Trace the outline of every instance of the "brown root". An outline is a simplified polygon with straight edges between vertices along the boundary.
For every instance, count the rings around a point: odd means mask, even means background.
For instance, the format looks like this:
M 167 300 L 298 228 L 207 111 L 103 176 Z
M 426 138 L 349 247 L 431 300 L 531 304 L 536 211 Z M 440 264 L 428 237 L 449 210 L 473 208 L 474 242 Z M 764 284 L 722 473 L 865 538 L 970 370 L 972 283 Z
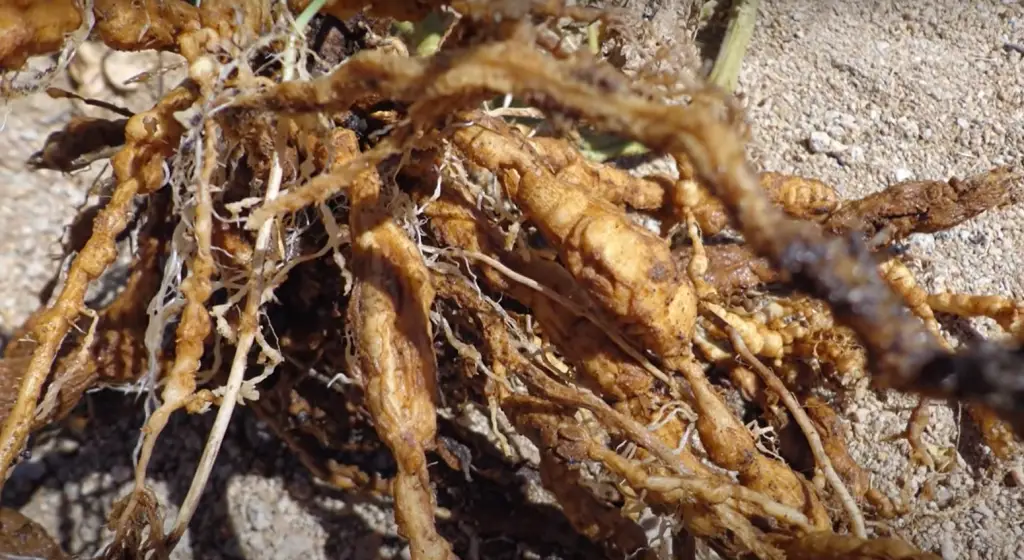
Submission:
M 0 555 L 15 558 L 43 558 L 55 560 L 63 560 L 68 557 L 57 542 L 52 539 L 44 528 L 15 510 L 3 507 L 0 511 Z
M 152 49 L 168 50 L 172 49 L 176 50 L 178 37 L 185 32 L 200 28 L 199 12 L 194 6 L 183 0 L 95 0 L 94 11 L 96 18 L 96 31 L 105 44 L 115 49 L 128 51 Z
M 992 319 L 1012 336 L 1018 340 L 1024 340 L 1024 305 L 1011 299 L 998 296 L 988 296 L 964 294 L 941 293 L 927 295 L 927 304 L 937 311 L 965 317 L 987 317 Z
M 868 558 L 884 560 L 937 560 L 941 557 L 934 554 L 921 552 L 903 541 L 883 538 L 866 540 L 851 536 L 828 533 L 812 533 L 781 545 L 789 560 L 799 560 L 825 559 L 834 560 L 850 560 Z
M 71 265 L 63 289 L 57 299 L 38 319 L 30 335 L 37 342 L 20 388 L 18 399 L 4 423 L 0 441 L 0 472 L 4 476 L 24 444 L 41 389 L 63 338 L 80 312 L 88 283 L 99 277 L 116 256 L 114 241 L 126 225 L 131 202 L 136 194 L 148 194 L 160 186 L 163 180 L 162 165 L 180 139 L 182 128 L 172 114 L 189 106 L 195 99 L 196 92 L 187 86 L 172 91 L 153 108 L 130 119 L 126 128 L 126 145 L 114 158 L 114 169 L 118 184 L 109 202 L 95 221 L 93 235 Z
M 479 529 L 476 507 L 528 513 L 533 506 L 513 496 L 527 478 L 550 491 L 539 498 L 570 546 L 655 558 L 660 547 L 700 540 L 727 557 L 923 558 L 901 542 L 866 537 L 870 523 L 896 510 L 851 457 L 834 404 L 870 389 L 897 388 L 923 397 L 907 428 L 919 455 L 930 399 L 956 398 L 966 405 L 998 459 L 1014 459 L 1013 428 L 1023 426 L 1020 351 L 992 344 L 952 354 L 932 311 L 991 317 L 1020 342 L 1020 306 L 1007 299 L 925 293 L 902 262 L 879 260 L 878 249 L 913 232 L 939 230 L 1019 198 L 1016 173 L 1000 169 L 964 182 L 901 184 L 859 201 L 840 203 L 834 188 L 811 179 L 755 170 L 745 158 L 749 132 L 737 101 L 680 79 L 618 72 L 575 39 L 598 39 L 613 15 L 560 2 L 310 2 L 97 0 L 80 19 L 114 49 L 176 51 L 187 59 L 189 78 L 150 109 L 123 120 L 76 120 L 46 141 L 34 164 L 68 171 L 113 155 L 114 186 L 75 218 L 64 250 L 76 254 L 53 282 L 57 296 L 26 323 L 0 363 L 1 469 L 7 475 L 31 432 L 69 412 L 86 389 L 112 383 L 162 389 L 160 406 L 146 421 L 133 491 L 112 510 L 110 557 L 169 556 L 195 513 L 237 406 L 248 404 L 313 475 L 334 488 L 393 496 L 398 526 L 414 558 L 454 558 L 467 544 L 451 527 Z M 174 412 L 204 413 L 212 404 L 218 408 L 198 466 L 168 535 L 145 473 L 161 432 Z M 676 161 L 680 178 L 642 177 L 590 158 L 575 146 L 591 131 L 628 140 Z M 86 307 L 85 291 L 104 274 L 128 239 L 140 248 L 117 295 Z M 34 29 L 0 45 L 0 62 L 55 47 L 51 36 Z M 508 123 L 501 117 L 543 119 L 536 128 Z M 846 523 L 852 537 L 830 533 Z M 309 38 L 295 31 L 313 21 Z M 530 533 L 535 521 L 509 534 Z
M 788 215 L 798 219 L 820 221 L 827 217 L 839 204 L 838 196 L 834 188 L 817 180 L 774 172 L 763 171 L 758 176 L 759 186 L 770 201 Z M 671 221 L 682 223 L 685 217 L 684 208 L 693 214 L 704 235 L 715 235 L 733 226 L 732 218 L 725 205 L 711 194 L 707 187 L 694 180 L 690 166 L 686 165 L 679 181 L 673 183 L 667 187 L 667 214 Z
M 756 491 L 763 492 L 771 498 L 805 513 L 816 528 L 823 529 L 829 526 L 828 516 L 808 482 L 782 462 L 766 457 L 757 450 L 753 438 L 747 429 L 734 417 L 695 363 L 681 370 L 692 388 L 698 414 L 697 429 L 710 459 L 723 468 L 738 471 L 741 484 Z
M 1021 201 L 1024 194 L 1018 184 L 1022 178 L 1021 174 L 1008 168 L 998 168 L 963 180 L 951 179 L 947 182 L 937 181 L 910 181 L 894 185 L 873 195 L 844 204 L 827 218 L 824 224 L 826 229 L 838 234 L 856 231 L 863 232 L 867 240 L 884 232 L 887 243 L 903 239 L 913 233 L 933 233 L 951 228 L 988 210 Z
M 719 295 L 726 296 L 747 291 L 780 281 L 781 277 L 772 267 L 768 261 L 757 256 L 749 246 L 741 244 L 712 244 L 704 247 L 708 263 L 704 279 Z M 692 257 L 690 247 L 686 247 L 674 251 L 674 256 L 680 266 L 687 266 Z
M 435 295 L 428 272 L 416 247 L 382 208 L 380 179 L 372 172 L 361 175 L 351 187 L 352 212 L 350 222 L 353 239 L 353 264 L 356 282 L 349 311 L 359 374 L 366 389 L 367 402 L 380 436 L 392 451 L 400 468 L 394 483 L 397 519 L 403 535 L 410 540 L 413 558 L 454 558 L 448 543 L 438 535 L 434 526 L 433 501 L 427 470 L 425 450 L 433 446 L 436 433 L 436 365 L 431 343 L 432 331 L 428 315 Z
M 740 355 L 751 364 L 767 387 L 777 394 L 803 432 L 814 456 L 816 464 L 824 473 L 826 478 L 838 496 L 849 517 L 851 530 L 856 537 L 866 538 L 866 531 L 863 516 L 854 498 L 833 466 L 831 457 L 824 448 L 820 434 L 796 398 L 775 374 L 761 363 L 746 347 L 741 334 L 736 329 L 730 329 L 730 338 Z
M 60 131 L 50 135 L 41 151 L 33 155 L 29 163 L 39 168 L 50 169 L 68 172 L 83 168 L 97 160 L 111 157 L 125 141 L 125 127 L 127 119 L 110 120 L 76 116 Z
M 60 0 L 56 2 L 40 3 L 29 0 L 15 0 L 0 7 L 0 59 L 0 70 L 12 70 L 22 67 L 29 57 L 58 51 L 65 42 L 65 36 L 80 27 L 83 21 L 83 14 L 78 2 L 74 0 Z
M 627 335 L 631 335 L 668 361 L 685 354 L 685 343 L 692 331 L 696 313 L 695 296 L 688 280 L 677 271 L 667 245 L 651 233 L 636 225 L 617 209 L 592 198 L 573 185 L 560 182 L 544 169 L 531 163 L 523 150 L 516 147 L 517 140 L 502 137 L 488 129 L 467 127 L 455 132 L 454 141 L 473 160 L 489 167 L 515 169 L 518 180 L 507 173 L 503 180 L 510 197 L 560 251 L 567 268 L 582 288 L 619 323 Z M 607 243 L 609 239 L 618 240 L 614 245 Z

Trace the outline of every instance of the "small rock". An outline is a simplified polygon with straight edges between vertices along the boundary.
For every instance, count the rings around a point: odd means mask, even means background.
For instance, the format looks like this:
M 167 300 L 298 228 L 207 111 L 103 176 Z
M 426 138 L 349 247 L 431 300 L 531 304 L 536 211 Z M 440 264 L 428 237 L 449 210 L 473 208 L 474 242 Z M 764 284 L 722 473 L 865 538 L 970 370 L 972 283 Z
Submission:
M 56 451 L 62 454 L 70 454 L 78 451 L 80 444 L 76 441 L 72 439 L 68 438 L 62 438 L 57 441 Z
M 976 508 L 976 512 L 987 518 L 995 517 L 993 512 L 985 503 L 980 503 Z
M 897 124 L 906 138 L 911 139 L 919 137 L 920 133 L 919 125 L 914 121 L 904 117 L 897 119 Z
M 852 146 L 838 157 L 841 164 L 850 165 L 863 162 L 865 158 L 865 150 L 859 146 Z
M 303 479 L 297 479 L 290 485 L 289 489 L 290 493 L 298 500 L 308 500 L 312 498 L 314 494 L 314 490 L 307 480 Z
M 828 126 L 825 133 L 833 139 L 838 141 L 842 141 L 846 139 L 847 131 L 840 126 L 832 125 Z
M 898 183 L 906 181 L 913 177 L 913 173 L 909 169 L 903 168 L 897 168 L 893 173 L 893 179 Z
M 84 496 L 89 496 L 97 492 L 100 487 L 99 475 L 88 475 L 81 481 L 81 494 Z
M 17 466 L 12 475 L 12 478 L 19 482 L 23 482 L 28 484 L 32 484 L 43 478 L 47 472 L 47 467 L 41 460 L 33 460 L 23 462 Z
M 270 527 L 272 521 L 270 512 L 268 510 L 269 504 L 259 500 L 248 501 L 245 507 L 245 512 L 246 518 L 253 529 L 259 531 L 263 531 Z
M 277 558 L 300 559 L 311 555 L 311 543 L 309 538 L 297 533 L 291 533 L 283 541 L 278 544 L 275 556 Z
M 255 532 L 251 535 L 247 536 L 246 548 L 254 553 L 258 553 L 265 552 L 266 542 L 262 532 Z
M 816 131 L 811 133 L 807 141 L 808 148 L 813 153 L 832 153 L 846 148 L 832 138 L 829 134 L 823 131 Z
M 954 533 L 950 530 L 948 530 L 943 534 L 940 546 L 940 550 L 943 560 L 956 560 L 958 556 L 953 538 Z
M 853 412 L 853 416 L 856 422 L 861 423 L 866 423 L 870 415 L 870 411 L 863 408 L 859 408 Z
M 857 126 L 857 119 L 854 115 L 847 113 L 840 113 L 836 119 L 839 124 L 847 130 L 854 130 Z
M 934 251 L 935 247 L 935 236 L 931 234 L 921 233 L 915 233 L 908 236 L 907 241 L 915 252 L 922 253 L 930 253 Z

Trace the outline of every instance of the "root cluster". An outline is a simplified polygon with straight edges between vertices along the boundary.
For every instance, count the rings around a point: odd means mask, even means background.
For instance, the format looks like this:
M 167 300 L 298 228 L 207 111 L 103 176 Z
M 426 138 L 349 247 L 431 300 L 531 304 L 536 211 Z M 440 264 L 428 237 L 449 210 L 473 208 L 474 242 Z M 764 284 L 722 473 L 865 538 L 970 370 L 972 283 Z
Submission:
M 872 487 L 869 474 L 850 457 L 836 401 L 851 391 L 895 389 L 923 397 L 906 435 L 918 461 L 940 468 L 921 438 L 929 399 L 964 400 L 999 460 L 1019 460 L 1018 436 L 1024 432 L 1024 321 L 1019 303 L 992 296 L 926 293 L 890 247 L 911 234 L 947 229 L 992 208 L 1020 202 L 1022 172 L 1004 167 L 968 179 L 903 183 L 861 200 L 845 201 L 821 181 L 752 169 L 745 156 L 744 131 L 727 96 L 713 87 L 636 81 L 585 50 L 566 50 L 561 41 L 594 25 L 615 25 L 615 15 L 553 2 L 376 2 L 269 2 L 97 0 L 67 7 L 60 18 L 26 4 L 0 9 L 0 25 L 21 25 L 14 41 L 0 44 L 0 68 L 17 68 L 30 56 L 63 48 L 62 35 L 93 21 L 93 35 L 117 50 L 172 50 L 187 59 L 190 74 L 149 110 L 123 118 L 76 120 L 41 146 L 35 165 L 70 171 L 84 156 L 114 150 L 110 196 L 83 211 L 55 292 L 22 328 L 0 363 L 0 471 L 9 475 L 32 432 L 67 415 L 88 388 L 113 385 L 151 392 L 159 403 L 144 425 L 134 488 L 111 514 L 109 557 L 166 557 L 186 530 L 236 405 L 252 406 L 317 478 L 334 487 L 393 496 L 400 532 L 416 559 L 466 556 L 461 529 L 555 540 L 540 529 L 520 534 L 526 513 L 495 524 L 462 508 L 487 487 L 495 507 L 510 512 L 519 493 L 510 480 L 533 472 L 568 525 L 605 554 L 658 558 L 702 544 L 730 558 L 932 558 L 872 527 L 907 507 Z M 171 414 L 204 412 L 213 406 L 218 413 L 189 493 L 167 535 L 145 476 L 150 457 Z M 642 177 L 584 156 L 575 140 L 583 126 L 625 137 L 675 161 L 678 177 Z M 953 353 L 934 313 L 992 317 L 1009 339 Z M 128 279 L 111 303 L 89 307 L 84 294 L 113 263 L 128 236 L 137 248 Z M 424 19 L 447 22 L 433 47 L 409 46 L 390 32 L 393 22 Z M 545 117 L 551 128 L 532 128 L 495 110 L 506 95 Z M 459 418 L 473 411 L 490 421 L 487 442 L 473 438 Z M 763 434 L 799 433 L 793 445 L 770 450 Z M 368 459 L 382 449 L 394 460 L 385 468 Z

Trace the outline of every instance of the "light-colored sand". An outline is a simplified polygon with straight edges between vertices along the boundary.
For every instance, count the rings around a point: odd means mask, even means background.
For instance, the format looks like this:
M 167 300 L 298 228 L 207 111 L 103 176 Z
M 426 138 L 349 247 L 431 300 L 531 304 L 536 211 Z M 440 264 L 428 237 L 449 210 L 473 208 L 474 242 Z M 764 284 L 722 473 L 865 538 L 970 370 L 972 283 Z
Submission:
M 764 168 L 818 177 L 837 186 L 844 197 L 863 196 L 898 180 L 964 177 L 998 165 L 1021 162 L 1024 155 L 1024 65 L 1020 54 L 1003 48 L 1004 43 L 1024 40 L 1024 8 L 1020 3 L 991 1 L 970 3 L 931 0 L 911 3 L 789 0 L 765 4 L 741 80 L 755 125 L 757 155 Z M 917 515 L 894 522 L 894 529 L 924 548 L 951 558 L 1024 558 L 1024 490 L 1007 488 L 984 475 L 991 462 L 966 414 L 937 403 L 932 410 L 934 422 L 927 432 L 927 441 L 941 446 L 959 443 L 960 467 L 950 474 L 934 476 L 935 502 L 917 502 Z M 1024 208 L 1019 206 L 989 213 L 942 234 L 914 236 L 907 257 L 928 290 L 999 294 L 1024 299 Z M 847 410 L 853 426 L 855 458 L 874 474 L 875 483 L 896 499 L 906 474 L 907 444 L 880 441 L 903 430 L 912 400 L 895 397 L 860 401 Z M 985 320 L 973 325 L 983 332 L 998 332 Z M 830 144 L 822 154 L 810 139 Z M 912 479 L 915 491 L 925 478 L 920 473 Z

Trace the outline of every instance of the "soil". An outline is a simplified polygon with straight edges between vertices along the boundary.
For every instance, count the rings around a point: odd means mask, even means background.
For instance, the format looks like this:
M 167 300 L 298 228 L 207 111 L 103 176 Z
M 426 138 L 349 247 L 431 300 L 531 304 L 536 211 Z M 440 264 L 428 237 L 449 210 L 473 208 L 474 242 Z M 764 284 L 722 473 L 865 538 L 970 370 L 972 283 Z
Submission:
M 756 30 L 740 78 L 754 133 L 753 155 L 763 169 L 813 176 L 836 186 L 845 199 L 862 196 L 899 180 L 966 177 L 997 165 L 1021 161 L 1024 151 L 1024 54 L 1008 45 L 1024 43 L 1024 4 L 1006 0 L 984 0 L 966 5 L 956 0 L 922 0 L 914 3 L 776 0 L 762 3 Z M 386 558 L 406 555 L 387 504 L 323 491 L 266 428 L 244 410 L 238 412 L 191 529 L 173 558 Z M 944 558 L 1024 558 L 1024 489 L 1005 484 L 1004 475 L 961 410 L 937 402 L 925 438 L 931 445 L 956 448 L 956 467 L 945 475 L 909 468 L 907 443 L 895 438 L 904 428 L 914 401 L 900 395 L 864 395 L 841 411 L 851 433 L 853 457 L 872 473 L 874 485 L 897 501 L 909 489 L 913 513 L 872 529 L 878 534 L 893 532 Z M 59 430 L 36 438 L 31 453 L 4 487 L 3 506 L 17 508 L 47 529 L 69 553 L 89 555 L 99 549 L 107 535 L 103 527 L 111 502 L 128 491 L 144 400 L 100 390 L 87 396 L 84 410 Z M 0 336 L 8 336 L 38 304 L 38 293 L 56 269 L 63 231 L 104 164 L 70 175 L 30 170 L 25 161 L 78 110 L 69 102 L 39 95 L 14 101 L 0 110 L 0 225 Z M 939 235 L 914 235 L 905 245 L 907 259 L 927 290 L 1001 294 L 1024 300 L 1024 208 L 1019 206 L 990 212 Z M 213 418 L 177 416 L 162 438 L 149 473 L 162 504 L 180 503 Z M 630 8 L 653 15 L 659 35 L 690 36 L 677 4 L 666 2 L 632 2 Z M 989 321 L 945 321 L 952 341 L 964 341 L 998 332 Z M 124 101 L 132 109 L 146 103 L 133 92 Z

